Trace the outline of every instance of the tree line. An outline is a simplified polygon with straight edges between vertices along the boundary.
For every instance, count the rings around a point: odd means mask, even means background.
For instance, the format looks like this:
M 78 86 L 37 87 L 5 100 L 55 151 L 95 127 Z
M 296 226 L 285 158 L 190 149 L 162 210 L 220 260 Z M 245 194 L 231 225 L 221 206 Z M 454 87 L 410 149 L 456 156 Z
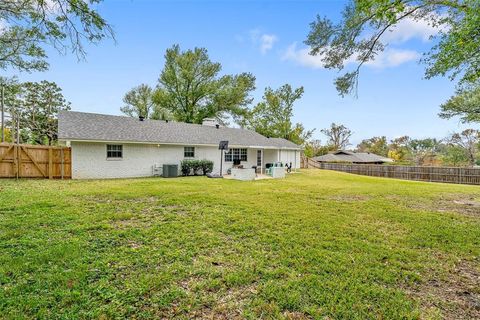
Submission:
M 293 123 L 294 104 L 302 97 L 304 91 L 303 87 L 295 88 L 288 84 L 275 89 L 269 87 L 265 88 L 262 100 L 252 107 L 253 99 L 250 94 L 255 90 L 255 77 L 249 73 L 244 73 L 232 75 L 220 75 L 221 69 L 221 63 L 211 61 L 205 48 L 198 48 L 182 51 L 177 44 L 166 50 L 165 57 L 165 63 L 155 87 L 145 84 L 140 84 L 126 93 L 123 99 L 124 105 L 120 109 L 125 115 L 150 119 L 171 120 L 189 123 L 201 124 L 205 118 L 215 118 L 220 123 L 226 125 L 232 122 L 244 128 L 252 130 L 269 137 L 285 138 L 302 146 L 310 138 L 315 130 L 308 130 L 300 123 Z
M 350 138 L 353 134 L 351 130 L 344 126 L 332 123 L 330 127 L 320 131 L 326 136 L 326 143 L 322 144 L 321 140 L 315 139 L 307 141 L 305 145 L 305 155 L 309 157 L 314 157 L 324 155 L 330 152 L 345 149 L 351 149 L 357 152 L 367 152 L 394 159 L 396 164 L 413 165 L 475 166 L 480 164 L 480 130 L 470 129 L 466 129 L 458 133 L 454 133 L 443 139 L 429 138 L 417 139 L 406 136 L 399 137 L 389 140 L 384 136 L 378 136 L 362 140 L 355 148 L 350 144 Z
M 457 93 L 441 106 L 440 118 L 460 117 L 462 122 L 480 122 L 480 84 L 479 80 L 480 44 L 480 2 L 476 0 L 453 1 L 409 0 L 376 1 L 357 0 L 348 2 L 338 23 L 320 16 L 313 22 L 305 43 L 310 47 L 310 54 L 321 56 L 325 67 L 345 72 L 334 82 L 341 96 L 356 92 L 361 67 L 386 48 L 383 35 L 406 19 L 426 22 L 439 30 L 430 50 L 424 54 L 422 61 L 426 66 L 425 77 L 447 76 L 452 80 L 457 80 Z M 121 111 L 127 115 L 158 119 L 169 119 L 198 124 L 205 118 L 212 117 L 225 124 L 232 122 L 270 137 L 281 137 L 305 146 L 306 152 L 315 155 L 349 146 L 350 130 L 342 125 L 334 125 L 320 131 L 329 138 L 325 145 L 311 139 L 314 129 L 308 130 L 300 123 L 292 122 L 294 103 L 303 96 L 303 88 L 293 88 L 288 84 L 275 88 L 265 88 L 262 100 L 254 105 L 251 94 L 255 88 L 255 77 L 249 73 L 234 75 L 221 75 L 221 65 L 210 60 L 204 47 L 183 51 L 176 45 L 166 51 L 165 64 L 155 87 L 142 84 L 126 93 Z M 95 9 L 95 4 L 102 0 L 26 0 L 22 1 L 3 1 L 0 5 L 0 20 L 2 24 L 0 35 L 0 70 L 15 69 L 22 71 L 43 71 L 49 68 L 46 47 L 50 46 L 62 53 L 73 52 L 80 60 L 86 55 L 84 43 L 97 43 L 106 38 L 114 38 L 113 29 Z M 13 79 L 2 79 L 5 88 L 6 104 L 14 118 L 10 118 L 10 127 L 3 133 L 11 140 L 17 139 L 22 142 L 52 144 L 56 139 L 56 115 L 59 110 L 71 108 L 57 85 L 49 81 L 19 83 Z M 469 129 L 442 139 L 415 139 L 404 137 L 388 141 L 385 137 L 375 137 L 361 141 L 356 150 L 371 150 L 401 161 L 424 162 L 428 155 L 437 155 L 444 163 L 461 164 L 478 162 L 478 130 Z M 14 138 L 10 128 L 22 122 L 22 131 Z M 357 66 L 349 70 L 351 61 L 357 61 Z
M 145 84 L 141 84 L 127 92 L 123 99 L 124 104 L 120 109 L 125 115 L 150 119 L 169 120 L 201 124 L 205 118 L 214 118 L 226 126 L 231 122 L 269 137 L 281 137 L 305 147 L 305 155 L 311 157 L 317 156 L 341 149 L 352 149 L 359 152 L 368 152 L 395 159 L 397 163 L 422 165 L 429 164 L 437 164 L 459 166 L 477 164 L 479 157 L 480 134 L 478 130 L 468 129 L 451 135 L 444 139 L 416 139 L 405 136 L 388 141 L 385 135 L 362 140 L 354 149 L 350 143 L 353 132 L 343 125 L 332 123 L 330 127 L 319 130 L 327 139 L 323 145 L 320 140 L 312 138 L 315 129 L 308 130 L 300 123 L 294 123 L 292 119 L 296 102 L 301 99 L 304 92 L 303 87 L 295 88 L 288 84 L 275 89 L 266 87 L 261 101 L 252 106 L 253 100 L 251 94 L 255 88 L 255 77 L 248 73 L 220 76 L 221 64 L 210 60 L 206 48 L 196 48 L 192 50 L 181 51 L 179 45 L 175 45 L 165 53 L 165 64 L 155 87 Z M 5 104 L 10 115 L 4 134 L 7 142 L 19 141 L 23 143 L 42 144 L 56 144 L 57 134 L 57 113 L 62 110 L 70 110 L 70 103 L 64 98 L 60 87 L 53 82 L 46 81 L 21 83 L 14 79 L 0 79 L 5 89 Z M 21 125 L 18 135 L 14 132 L 18 121 Z

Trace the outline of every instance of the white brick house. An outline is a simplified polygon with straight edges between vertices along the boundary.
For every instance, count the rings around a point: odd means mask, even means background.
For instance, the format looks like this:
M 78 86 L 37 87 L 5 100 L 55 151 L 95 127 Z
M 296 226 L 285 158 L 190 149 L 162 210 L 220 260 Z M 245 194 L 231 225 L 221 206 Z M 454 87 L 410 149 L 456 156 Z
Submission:
M 185 159 L 207 159 L 214 162 L 213 173 L 219 173 L 221 154 L 218 148 L 219 142 L 223 140 L 229 141 L 229 152 L 224 154 L 222 161 L 223 175 L 232 167 L 234 159 L 238 161 L 245 167 L 257 166 L 259 171 L 263 171 L 267 163 L 279 162 L 292 164 L 292 168 L 299 168 L 301 147 L 284 139 L 265 137 L 255 132 L 243 129 L 217 126 L 210 121 L 202 125 L 152 120 L 141 121 L 137 118 L 67 111 L 59 113 L 59 130 L 58 139 L 62 143 L 72 147 L 72 179 L 142 177 L 153 175 L 153 166 L 160 166 L 164 164 L 178 164 Z

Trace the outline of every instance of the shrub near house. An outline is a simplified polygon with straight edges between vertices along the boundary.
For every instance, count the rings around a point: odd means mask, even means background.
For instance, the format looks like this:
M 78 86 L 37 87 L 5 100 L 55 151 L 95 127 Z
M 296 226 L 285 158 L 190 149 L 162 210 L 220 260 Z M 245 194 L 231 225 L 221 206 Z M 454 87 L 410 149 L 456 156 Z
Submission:
M 184 176 L 187 176 L 192 174 L 197 176 L 200 171 L 201 175 L 205 175 L 213 171 L 213 161 L 207 160 L 206 159 L 200 160 L 193 159 L 189 159 L 187 160 L 183 160 L 181 163 L 181 171 Z

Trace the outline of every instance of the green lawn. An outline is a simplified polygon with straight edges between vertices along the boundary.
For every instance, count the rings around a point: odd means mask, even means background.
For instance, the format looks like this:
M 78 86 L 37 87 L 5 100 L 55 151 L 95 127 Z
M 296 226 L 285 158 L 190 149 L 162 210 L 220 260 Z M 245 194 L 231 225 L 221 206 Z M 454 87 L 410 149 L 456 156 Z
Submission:
M 0 318 L 102 318 L 223 318 L 350 319 L 469 318 L 480 317 L 480 187 L 425 183 L 373 178 L 328 171 L 307 170 L 282 180 L 265 180 L 250 182 L 193 177 L 170 179 L 161 178 L 95 181 L 0 180 Z

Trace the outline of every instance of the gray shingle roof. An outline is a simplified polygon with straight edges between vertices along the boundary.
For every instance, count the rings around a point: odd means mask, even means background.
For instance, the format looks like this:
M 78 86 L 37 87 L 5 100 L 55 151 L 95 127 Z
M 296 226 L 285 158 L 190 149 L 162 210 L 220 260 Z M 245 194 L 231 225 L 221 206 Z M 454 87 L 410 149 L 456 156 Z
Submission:
M 342 150 L 340 150 L 333 153 L 330 153 L 322 156 L 314 157 L 313 160 L 320 162 L 340 162 L 363 163 L 371 163 L 388 162 L 392 162 L 393 160 L 389 158 L 384 157 L 371 153 L 360 153 Z
M 105 141 L 160 143 L 190 145 L 217 145 L 222 140 L 227 140 L 231 146 L 257 147 L 292 149 L 301 149 L 299 146 L 287 140 L 279 138 L 267 138 L 253 131 L 238 128 L 216 127 L 194 124 L 183 123 L 170 121 L 149 120 L 139 121 L 137 118 L 70 111 L 61 111 L 58 117 L 58 138 L 62 140 Z

